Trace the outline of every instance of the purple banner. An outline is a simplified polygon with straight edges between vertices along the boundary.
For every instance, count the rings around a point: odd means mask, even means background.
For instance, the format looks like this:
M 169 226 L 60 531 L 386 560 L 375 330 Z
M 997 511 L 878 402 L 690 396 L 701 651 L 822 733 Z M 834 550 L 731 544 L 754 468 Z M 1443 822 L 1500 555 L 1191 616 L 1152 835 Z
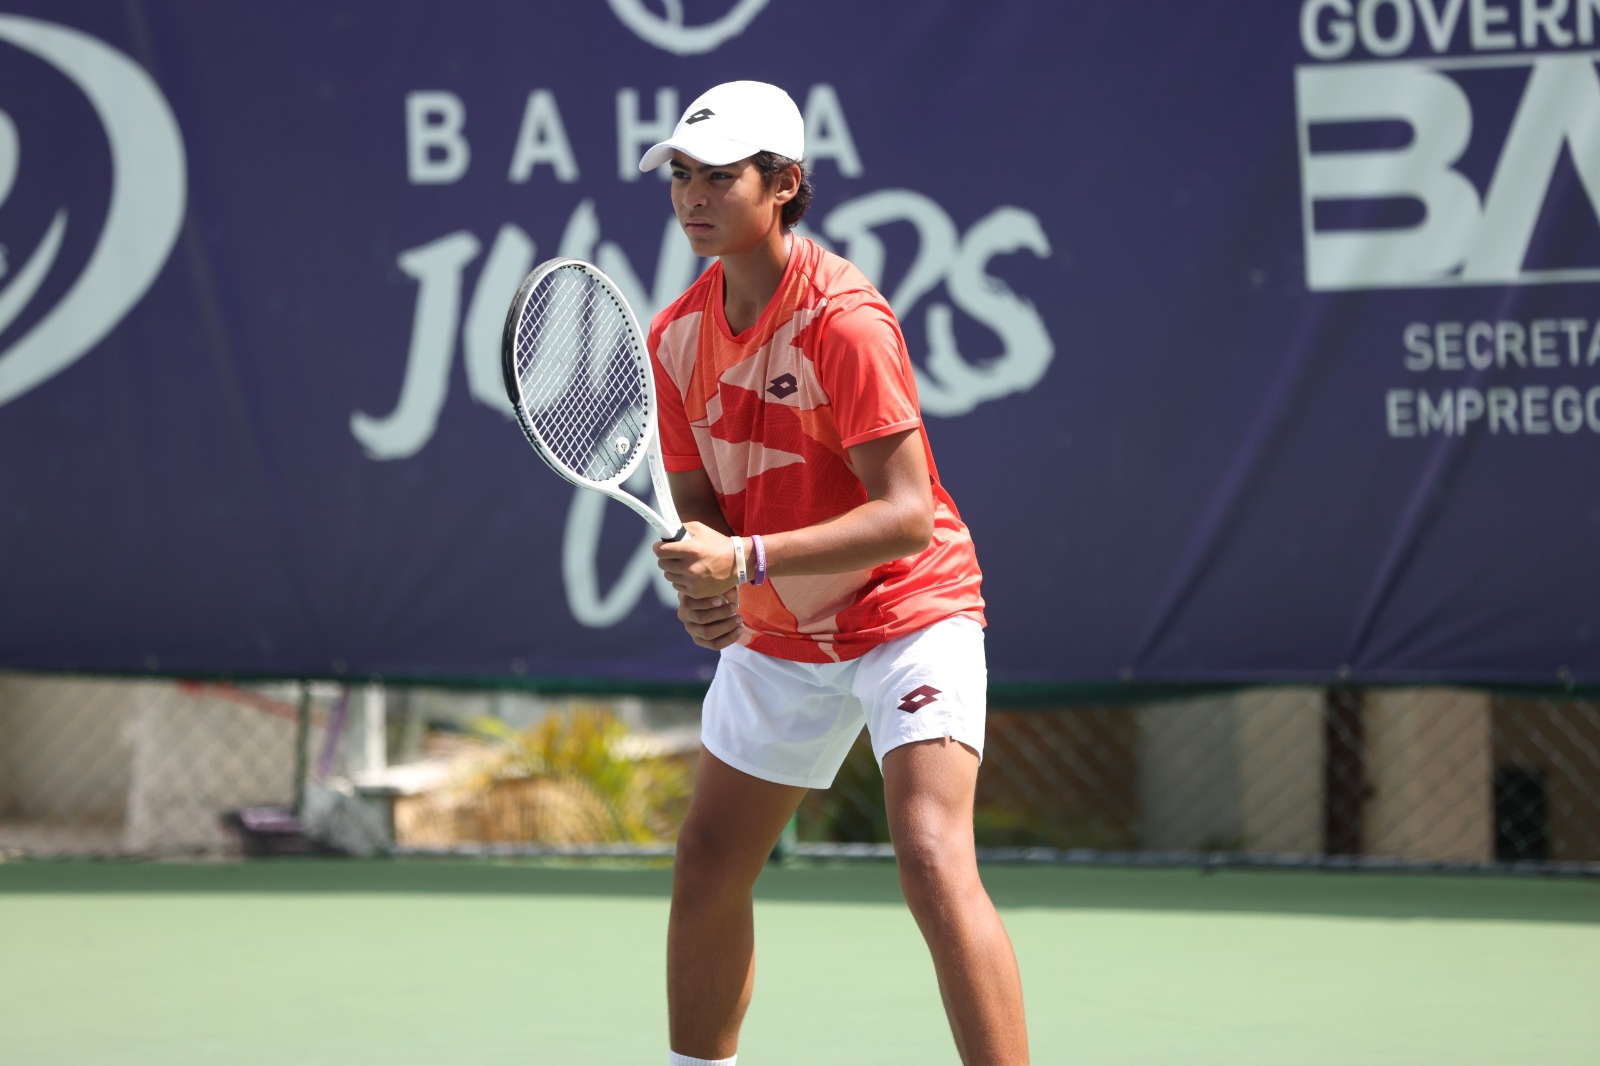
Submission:
M 555 479 L 521 439 L 499 383 L 498 334 L 508 298 L 531 264 L 559 253 L 597 261 L 648 319 L 702 269 L 673 223 L 665 182 L 633 165 L 695 95 L 715 82 L 753 76 L 786 86 L 806 114 L 817 197 L 803 229 L 873 276 L 903 319 L 938 465 L 974 534 L 986 576 L 992 680 L 1003 685 L 1298 681 L 1600 683 L 1600 6 L 1513 0 L 991 3 L 610 0 L 560 9 L 519 2 L 44 3 L 0 0 L 0 667 L 94 672 L 682 683 L 705 679 L 715 660 L 683 637 L 634 514 Z

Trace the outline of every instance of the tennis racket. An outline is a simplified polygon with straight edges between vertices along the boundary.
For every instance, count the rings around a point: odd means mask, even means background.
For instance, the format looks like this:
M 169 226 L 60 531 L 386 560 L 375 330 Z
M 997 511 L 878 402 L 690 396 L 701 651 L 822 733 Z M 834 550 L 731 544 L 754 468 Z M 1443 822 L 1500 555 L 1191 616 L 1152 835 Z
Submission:
M 510 305 L 502 335 L 502 368 L 508 396 L 524 433 L 539 456 L 559 475 L 579 487 L 593 490 L 622 502 L 646 519 L 666 541 L 676 541 L 686 534 L 671 498 L 657 438 L 655 385 L 645 343 L 633 311 L 610 278 L 592 264 L 568 257 L 542 262 L 522 281 Z M 659 511 L 622 487 L 642 462 L 647 464 Z

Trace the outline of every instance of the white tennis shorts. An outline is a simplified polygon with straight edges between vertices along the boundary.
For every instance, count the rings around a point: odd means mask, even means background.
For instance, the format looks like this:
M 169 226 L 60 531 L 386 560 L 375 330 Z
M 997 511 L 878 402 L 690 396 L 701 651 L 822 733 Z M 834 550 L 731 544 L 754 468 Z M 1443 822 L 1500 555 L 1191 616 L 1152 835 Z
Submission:
M 887 643 L 852 661 L 821 664 L 791 662 L 734 645 L 722 650 L 702 711 L 702 740 L 707 751 L 734 768 L 771 782 L 810 788 L 828 788 L 865 724 L 880 768 L 885 754 L 899 745 L 926 739 L 952 738 L 983 754 L 987 680 L 983 628 L 975 619 L 951 618 Z

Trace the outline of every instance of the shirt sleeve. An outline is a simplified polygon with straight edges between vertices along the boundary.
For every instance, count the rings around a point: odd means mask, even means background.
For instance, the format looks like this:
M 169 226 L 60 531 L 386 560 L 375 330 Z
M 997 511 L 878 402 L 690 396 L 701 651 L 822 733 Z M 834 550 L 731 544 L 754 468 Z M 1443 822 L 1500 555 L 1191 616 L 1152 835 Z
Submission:
M 902 333 L 891 309 L 878 296 L 862 293 L 837 298 L 839 306 L 829 314 L 820 339 L 816 370 L 833 407 L 835 426 L 842 446 L 847 448 L 922 425 L 914 375 Z

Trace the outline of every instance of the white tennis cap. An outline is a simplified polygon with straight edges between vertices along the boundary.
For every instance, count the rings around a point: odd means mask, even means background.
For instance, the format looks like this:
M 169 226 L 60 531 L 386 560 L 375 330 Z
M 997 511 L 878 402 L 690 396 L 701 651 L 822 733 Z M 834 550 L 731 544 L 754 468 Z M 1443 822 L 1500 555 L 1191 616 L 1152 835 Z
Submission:
M 762 82 L 734 81 L 721 84 L 703 93 L 688 106 L 669 139 L 652 146 L 640 159 L 639 170 L 649 173 L 668 161 L 676 150 L 708 165 L 726 165 L 766 150 L 797 161 L 804 159 L 804 121 L 796 104 L 782 88 Z

